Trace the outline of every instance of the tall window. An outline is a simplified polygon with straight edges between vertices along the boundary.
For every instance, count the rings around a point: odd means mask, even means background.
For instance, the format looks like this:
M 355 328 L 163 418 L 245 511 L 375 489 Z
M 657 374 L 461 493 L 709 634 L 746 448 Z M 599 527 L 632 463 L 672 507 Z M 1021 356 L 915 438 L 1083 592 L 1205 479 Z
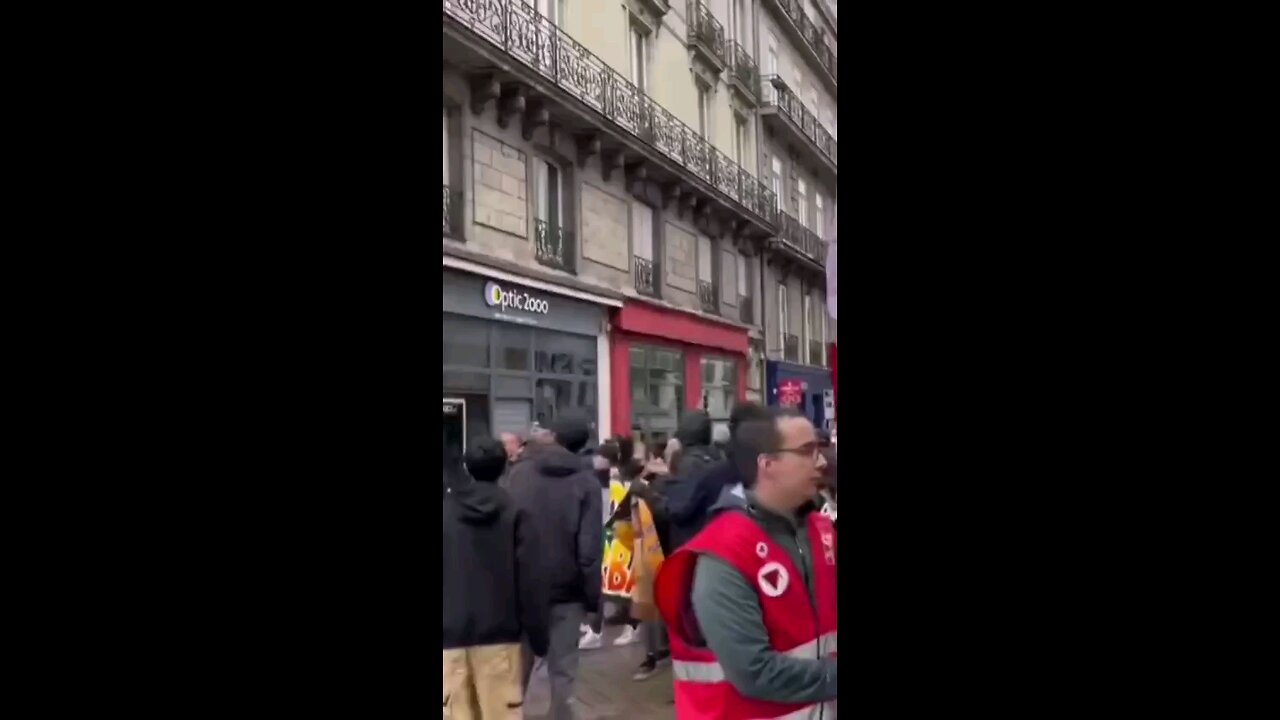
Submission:
M 629 41 L 631 81 L 639 90 L 647 92 L 647 59 L 646 55 L 647 35 L 634 21 L 630 27 Z
M 737 292 L 740 297 L 745 297 L 750 295 L 747 275 L 747 260 L 745 255 L 739 254 L 736 259 L 737 267 Z
M 536 0 L 536 11 L 556 25 L 559 21 L 559 0 Z
M 449 130 L 448 111 L 445 107 L 442 111 L 442 117 L 443 137 L 442 141 L 443 175 L 443 185 L 450 185 L 449 168 Z
M 696 80 L 698 111 L 699 132 L 703 137 L 709 141 L 711 140 L 710 131 L 711 126 L 710 109 L 710 89 L 700 81 Z
M 819 237 L 825 240 L 825 225 L 824 204 L 823 195 L 819 192 L 815 192 L 815 207 L 814 230 Z
M 697 263 L 698 264 L 697 271 L 699 280 L 708 283 L 713 283 L 713 249 L 711 239 L 700 235 L 697 239 L 698 254 Z
M 765 76 L 776 76 L 778 73 L 778 61 L 777 40 L 771 33 L 767 37 L 767 47 L 765 61 Z M 766 100 L 777 104 L 776 92 L 771 83 L 766 85 Z
M 534 179 L 535 217 L 553 227 L 560 227 L 562 212 L 561 174 L 558 167 L 540 158 L 534 158 L 534 164 L 535 170 Z
M 810 227 L 809 219 L 808 206 L 807 187 L 805 181 L 801 178 L 796 178 L 796 185 L 797 219 L 802 226 L 808 228 Z
M 783 207 L 783 189 L 782 185 L 783 169 L 781 158 L 775 155 L 772 159 L 772 166 L 771 181 L 777 207 L 780 212 Z
M 736 156 L 735 160 L 741 166 L 746 167 L 747 147 L 747 119 L 740 114 L 734 113 L 735 132 L 734 143 Z
M 800 340 L 801 346 L 801 356 L 807 358 L 808 364 L 814 364 L 813 358 L 808 357 L 810 353 L 808 351 L 809 340 L 813 338 L 811 319 L 811 309 L 812 305 L 810 296 L 803 286 L 801 288 L 802 293 L 801 297 L 802 303 L 802 327 L 801 332 L 802 336 Z
M 738 42 L 743 46 L 744 50 L 751 45 L 750 40 L 750 16 L 747 4 L 747 0 L 732 0 L 732 5 L 736 8 L 735 15 L 735 19 L 737 27 L 736 31 Z
M 633 345 L 630 350 L 630 358 L 632 405 L 632 429 L 647 446 L 674 436 L 684 406 L 683 387 L 683 357 L 681 353 L 655 347 Z
M 736 363 L 733 359 L 709 357 L 704 356 L 700 361 L 702 380 L 702 388 L 701 409 L 708 414 L 714 426 L 720 424 L 727 425 L 730 414 L 735 406 L 736 394 Z
M 650 207 L 642 203 L 633 201 L 631 211 L 631 228 L 633 252 L 636 256 L 651 262 L 654 260 L 653 235 L 653 212 Z
M 779 336 L 779 349 L 785 353 L 786 337 L 788 330 L 787 287 L 784 283 L 779 283 L 777 289 L 779 322 L 778 320 Z

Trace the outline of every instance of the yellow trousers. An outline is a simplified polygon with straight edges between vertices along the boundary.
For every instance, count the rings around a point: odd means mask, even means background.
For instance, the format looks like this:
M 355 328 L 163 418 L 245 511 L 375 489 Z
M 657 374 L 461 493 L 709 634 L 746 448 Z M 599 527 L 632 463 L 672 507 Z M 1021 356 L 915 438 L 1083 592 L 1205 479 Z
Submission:
M 443 717 L 459 720 L 521 720 L 523 702 L 522 683 L 521 646 L 517 643 L 443 650 Z

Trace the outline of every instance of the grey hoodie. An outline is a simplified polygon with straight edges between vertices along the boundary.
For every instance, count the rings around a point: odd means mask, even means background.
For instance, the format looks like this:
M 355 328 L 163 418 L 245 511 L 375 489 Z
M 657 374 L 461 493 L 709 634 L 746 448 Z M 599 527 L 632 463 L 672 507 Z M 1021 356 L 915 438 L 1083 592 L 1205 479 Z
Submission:
M 762 618 L 756 589 L 734 567 L 715 557 L 705 554 L 698 557 L 695 566 L 692 605 L 702 635 L 720 663 L 728 680 L 743 696 L 772 702 L 813 703 L 834 700 L 837 695 L 837 663 L 834 657 L 803 659 L 780 654 L 772 649 Z M 740 512 L 746 514 L 786 551 L 803 576 L 811 601 L 814 597 L 811 555 L 804 518 L 813 507 L 802 508 L 796 519 L 782 517 L 755 504 L 752 495 L 739 484 L 723 490 L 711 512 Z

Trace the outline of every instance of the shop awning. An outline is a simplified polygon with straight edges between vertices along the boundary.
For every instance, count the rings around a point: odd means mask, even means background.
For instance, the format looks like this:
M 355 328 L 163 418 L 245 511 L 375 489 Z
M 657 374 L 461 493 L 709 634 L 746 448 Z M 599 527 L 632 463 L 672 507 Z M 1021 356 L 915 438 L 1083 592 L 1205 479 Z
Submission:
M 729 351 L 737 354 L 746 355 L 748 351 L 748 332 L 746 328 L 705 319 L 688 313 L 629 300 L 614 315 L 614 325 L 618 330 Z

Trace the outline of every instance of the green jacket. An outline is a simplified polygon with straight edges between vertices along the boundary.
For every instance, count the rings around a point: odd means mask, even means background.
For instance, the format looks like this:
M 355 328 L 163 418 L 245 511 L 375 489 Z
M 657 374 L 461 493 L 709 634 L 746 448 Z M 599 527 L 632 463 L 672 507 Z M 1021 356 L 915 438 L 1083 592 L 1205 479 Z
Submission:
M 696 560 L 692 593 L 692 606 L 703 636 L 724 670 L 726 678 L 744 697 L 783 703 L 817 703 L 836 699 L 837 667 L 836 657 L 813 659 L 793 658 L 776 652 L 771 648 L 755 588 L 736 568 L 715 557 L 702 555 Z M 814 602 L 812 554 L 806 530 L 805 517 L 816 507 L 804 506 L 795 519 L 783 517 L 756 505 L 753 495 L 738 487 L 722 492 L 712 512 L 742 512 L 758 524 L 772 540 L 784 549 L 803 576 L 810 600 Z

